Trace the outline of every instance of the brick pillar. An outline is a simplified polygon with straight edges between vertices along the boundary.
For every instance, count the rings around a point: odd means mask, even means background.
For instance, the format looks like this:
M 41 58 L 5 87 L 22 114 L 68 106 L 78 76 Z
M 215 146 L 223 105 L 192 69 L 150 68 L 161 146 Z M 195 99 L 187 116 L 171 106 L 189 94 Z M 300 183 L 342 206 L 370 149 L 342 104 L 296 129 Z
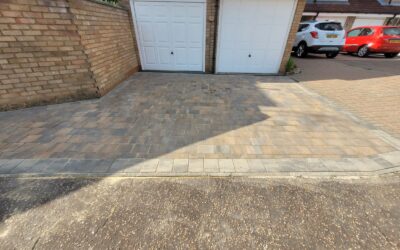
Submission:
M 289 35 L 285 49 L 279 72 L 281 74 L 285 74 L 286 69 L 286 65 L 290 57 L 292 50 L 293 43 L 294 43 L 298 27 L 301 20 L 304 9 L 305 8 L 306 0 L 298 0 L 297 6 L 296 8 L 294 17 Z

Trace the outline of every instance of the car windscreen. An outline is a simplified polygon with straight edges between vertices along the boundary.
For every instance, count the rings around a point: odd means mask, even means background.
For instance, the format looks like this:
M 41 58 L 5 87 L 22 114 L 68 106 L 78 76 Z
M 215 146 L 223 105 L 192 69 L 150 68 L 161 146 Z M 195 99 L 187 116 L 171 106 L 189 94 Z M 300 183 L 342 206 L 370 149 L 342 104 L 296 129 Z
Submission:
M 400 36 L 400 28 L 396 28 L 395 27 L 391 28 L 384 28 L 383 31 L 384 35 L 393 36 Z
M 341 23 L 335 22 L 326 22 L 324 23 L 319 23 L 314 26 L 320 30 L 327 31 L 342 31 L 343 29 Z

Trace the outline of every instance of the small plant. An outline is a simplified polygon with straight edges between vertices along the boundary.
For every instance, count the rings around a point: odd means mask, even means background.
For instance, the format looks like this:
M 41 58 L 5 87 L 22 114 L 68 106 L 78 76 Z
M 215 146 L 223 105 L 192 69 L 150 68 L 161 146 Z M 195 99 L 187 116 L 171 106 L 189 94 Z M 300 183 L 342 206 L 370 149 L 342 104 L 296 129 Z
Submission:
M 294 61 L 292 57 L 290 57 L 286 65 L 286 73 L 290 74 L 294 73 L 294 72 L 297 67 L 297 66 Z

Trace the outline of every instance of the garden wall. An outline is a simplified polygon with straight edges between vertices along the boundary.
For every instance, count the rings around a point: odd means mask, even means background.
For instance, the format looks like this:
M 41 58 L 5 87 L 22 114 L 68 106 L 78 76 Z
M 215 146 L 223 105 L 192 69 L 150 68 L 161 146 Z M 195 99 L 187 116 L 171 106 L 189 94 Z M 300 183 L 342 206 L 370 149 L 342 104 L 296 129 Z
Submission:
M 6 109 L 89 98 L 98 97 L 105 94 L 109 90 L 138 69 L 138 63 L 134 47 L 134 40 L 129 13 L 127 9 L 112 7 L 86 0 L 0 0 L 0 109 Z

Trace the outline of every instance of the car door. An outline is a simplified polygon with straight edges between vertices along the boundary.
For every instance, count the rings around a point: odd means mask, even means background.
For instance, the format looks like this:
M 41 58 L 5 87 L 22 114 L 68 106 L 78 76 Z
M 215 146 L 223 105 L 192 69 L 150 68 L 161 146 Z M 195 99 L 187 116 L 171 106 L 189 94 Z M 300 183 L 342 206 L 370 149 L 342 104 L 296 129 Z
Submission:
M 367 27 L 362 29 L 358 37 L 357 38 L 357 44 L 359 45 L 358 47 L 369 44 L 373 39 L 374 30 L 371 28 L 370 28 Z
M 357 29 L 350 30 L 347 34 L 346 39 L 346 43 L 344 49 L 344 51 L 351 52 L 355 52 L 357 51 L 360 44 L 358 39 L 360 34 L 362 30 L 361 28 L 357 28 Z

